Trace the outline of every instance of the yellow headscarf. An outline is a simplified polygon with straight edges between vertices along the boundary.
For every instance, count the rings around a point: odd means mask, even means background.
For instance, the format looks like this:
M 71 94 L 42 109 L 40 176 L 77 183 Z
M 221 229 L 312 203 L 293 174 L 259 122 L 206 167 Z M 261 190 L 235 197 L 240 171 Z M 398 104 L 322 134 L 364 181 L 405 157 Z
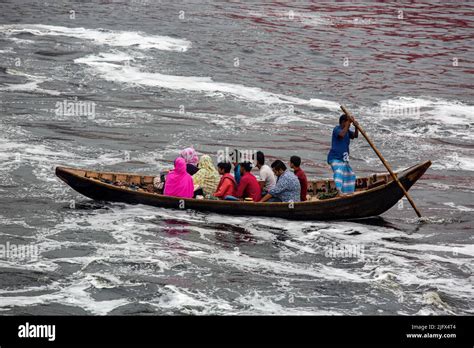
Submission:
M 209 194 L 213 194 L 216 190 L 220 179 L 219 173 L 214 166 L 211 158 L 207 155 L 202 155 L 198 163 L 199 171 L 193 175 L 193 181 L 194 185 L 198 185 L 202 188 L 205 195 Z

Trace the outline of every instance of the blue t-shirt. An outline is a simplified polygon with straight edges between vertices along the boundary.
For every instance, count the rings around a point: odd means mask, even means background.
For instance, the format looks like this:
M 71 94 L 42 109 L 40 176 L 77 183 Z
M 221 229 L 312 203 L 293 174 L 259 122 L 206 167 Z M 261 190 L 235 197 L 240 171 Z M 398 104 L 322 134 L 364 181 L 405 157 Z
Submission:
M 238 186 L 239 182 L 240 183 L 241 176 L 240 169 L 240 164 L 237 164 L 234 169 L 234 177 Z
M 333 129 L 331 150 L 329 152 L 327 158 L 327 162 L 329 163 L 333 160 L 339 160 L 343 161 L 348 159 L 349 151 L 350 138 L 354 135 L 353 131 L 349 130 L 342 139 L 339 136 L 339 134 L 343 128 L 339 125 Z

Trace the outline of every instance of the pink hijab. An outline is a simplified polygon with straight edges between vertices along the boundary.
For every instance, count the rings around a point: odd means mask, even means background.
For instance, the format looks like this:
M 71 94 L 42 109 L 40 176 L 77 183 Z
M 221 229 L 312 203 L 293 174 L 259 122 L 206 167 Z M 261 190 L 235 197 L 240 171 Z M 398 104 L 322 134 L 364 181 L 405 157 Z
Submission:
M 170 171 L 166 178 L 164 191 L 164 195 L 171 196 L 187 198 L 192 198 L 194 194 L 194 187 L 192 177 L 187 173 L 186 168 L 186 162 L 183 158 L 179 157 L 175 161 L 175 166 L 174 170 Z
M 191 164 L 195 166 L 197 166 L 199 159 L 197 154 L 194 148 L 190 147 L 188 148 L 186 148 L 180 152 L 180 156 L 185 159 L 186 164 Z

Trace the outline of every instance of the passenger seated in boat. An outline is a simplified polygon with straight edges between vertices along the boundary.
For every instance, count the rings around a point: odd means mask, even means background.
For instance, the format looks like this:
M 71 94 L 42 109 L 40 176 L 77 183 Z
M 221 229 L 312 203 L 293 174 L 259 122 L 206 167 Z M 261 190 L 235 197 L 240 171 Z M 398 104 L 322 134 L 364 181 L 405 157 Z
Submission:
M 339 125 L 333 128 L 331 149 L 327 157 L 327 162 L 331 167 L 333 171 L 333 176 L 336 188 L 339 194 L 343 195 L 355 193 L 355 183 L 356 177 L 349 163 L 349 147 L 351 139 L 354 139 L 358 137 L 358 130 L 356 127 L 355 131 L 350 130 L 350 125 L 356 121 L 344 114 L 339 117 Z
M 263 196 L 268 193 L 269 190 L 274 187 L 276 183 L 276 179 L 274 174 L 272 170 L 269 166 L 265 164 L 265 157 L 263 153 L 264 152 L 258 151 L 256 154 L 256 159 L 257 163 L 256 166 L 259 170 L 259 174 L 260 180 L 265 181 L 264 186 L 262 192 L 262 196 Z
M 251 173 L 252 167 L 251 162 L 243 162 L 239 164 L 240 168 L 241 178 L 237 188 L 237 192 L 235 196 L 226 196 L 225 199 L 228 200 L 236 200 L 249 198 L 253 200 L 254 202 L 258 202 L 261 198 L 261 189 L 259 184 L 255 176 Z
M 190 175 L 194 175 L 197 171 L 198 172 L 199 168 L 197 167 L 199 160 L 197 153 L 194 148 L 191 147 L 183 149 L 180 153 L 180 155 L 186 162 L 186 170 Z
M 231 155 L 233 158 L 232 164 L 234 165 L 234 177 L 238 186 L 239 182 L 240 183 L 241 174 L 239 161 L 240 159 L 240 154 L 238 150 L 239 149 L 234 149 L 234 151 Z
M 169 172 L 166 178 L 166 181 L 164 189 L 164 195 L 171 196 L 187 198 L 193 198 L 194 189 L 193 180 L 190 174 L 186 172 L 186 163 L 184 159 L 178 156 L 174 163 L 174 169 Z
M 198 163 L 199 171 L 192 176 L 194 185 L 198 185 L 203 191 L 203 196 L 212 195 L 216 190 L 220 180 L 219 174 L 214 165 L 209 155 L 202 155 Z
M 261 199 L 261 202 L 300 202 L 300 193 L 301 189 L 299 180 L 292 172 L 288 170 L 284 163 L 280 160 L 275 160 L 271 166 L 275 175 L 278 177 L 276 185 Z
M 300 164 L 301 166 L 301 158 L 298 156 L 291 156 L 290 161 L 290 168 L 293 169 L 294 173 L 298 179 L 300 183 L 300 190 L 301 188 L 300 196 L 300 200 L 302 201 L 306 201 L 307 199 L 307 193 L 308 183 L 307 178 L 305 172 L 301 169 Z
M 228 162 L 221 162 L 217 164 L 218 171 L 221 176 L 216 192 L 212 195 L 220 199 L 224 199 L 227 196 L 235 196 L 237 191 L 237 184 L 235 178 L 230 174 L 231 168 L 231 164 Z

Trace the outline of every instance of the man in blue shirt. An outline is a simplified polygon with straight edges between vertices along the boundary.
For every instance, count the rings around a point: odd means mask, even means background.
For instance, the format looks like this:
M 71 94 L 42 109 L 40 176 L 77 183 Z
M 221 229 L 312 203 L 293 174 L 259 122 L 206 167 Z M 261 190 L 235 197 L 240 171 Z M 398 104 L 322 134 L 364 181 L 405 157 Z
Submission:
M 241 155 L 237 148 L 234 151 L 231 155 L 233 158 L 232 162 L 234 166 L 234 177 L 238 186 L 239 182 L 240 184 L 241 172 L 240 174 L 240 169 Z
M 278 178 L 275 186 L 271 188 L 267 194 L 263 196 L 260 202 L 300 202 L 300 192 L 301 188 L 300 183 L 298 179 L 295 174 L 288 170 L 285 164 L 281 160 L 277 160 L 272 163 L 271 167 L 274 173 Z
M 333 171 L 336 188 L 340 194 L 352 194 L 355 190 L 355 183 L 356 177 L 349 164 L 349 150 L 350 140 L 358 137 L 358 130 L 356 127 L 355 131 L 351 131 L 350 128 L 351 123 L 357 124 L 355 120 L 350 118 L 344 114 L 339 118 L 339 126 L 337 126 L 333 129 L 331 149 L 328 154 L 327 161 Z

